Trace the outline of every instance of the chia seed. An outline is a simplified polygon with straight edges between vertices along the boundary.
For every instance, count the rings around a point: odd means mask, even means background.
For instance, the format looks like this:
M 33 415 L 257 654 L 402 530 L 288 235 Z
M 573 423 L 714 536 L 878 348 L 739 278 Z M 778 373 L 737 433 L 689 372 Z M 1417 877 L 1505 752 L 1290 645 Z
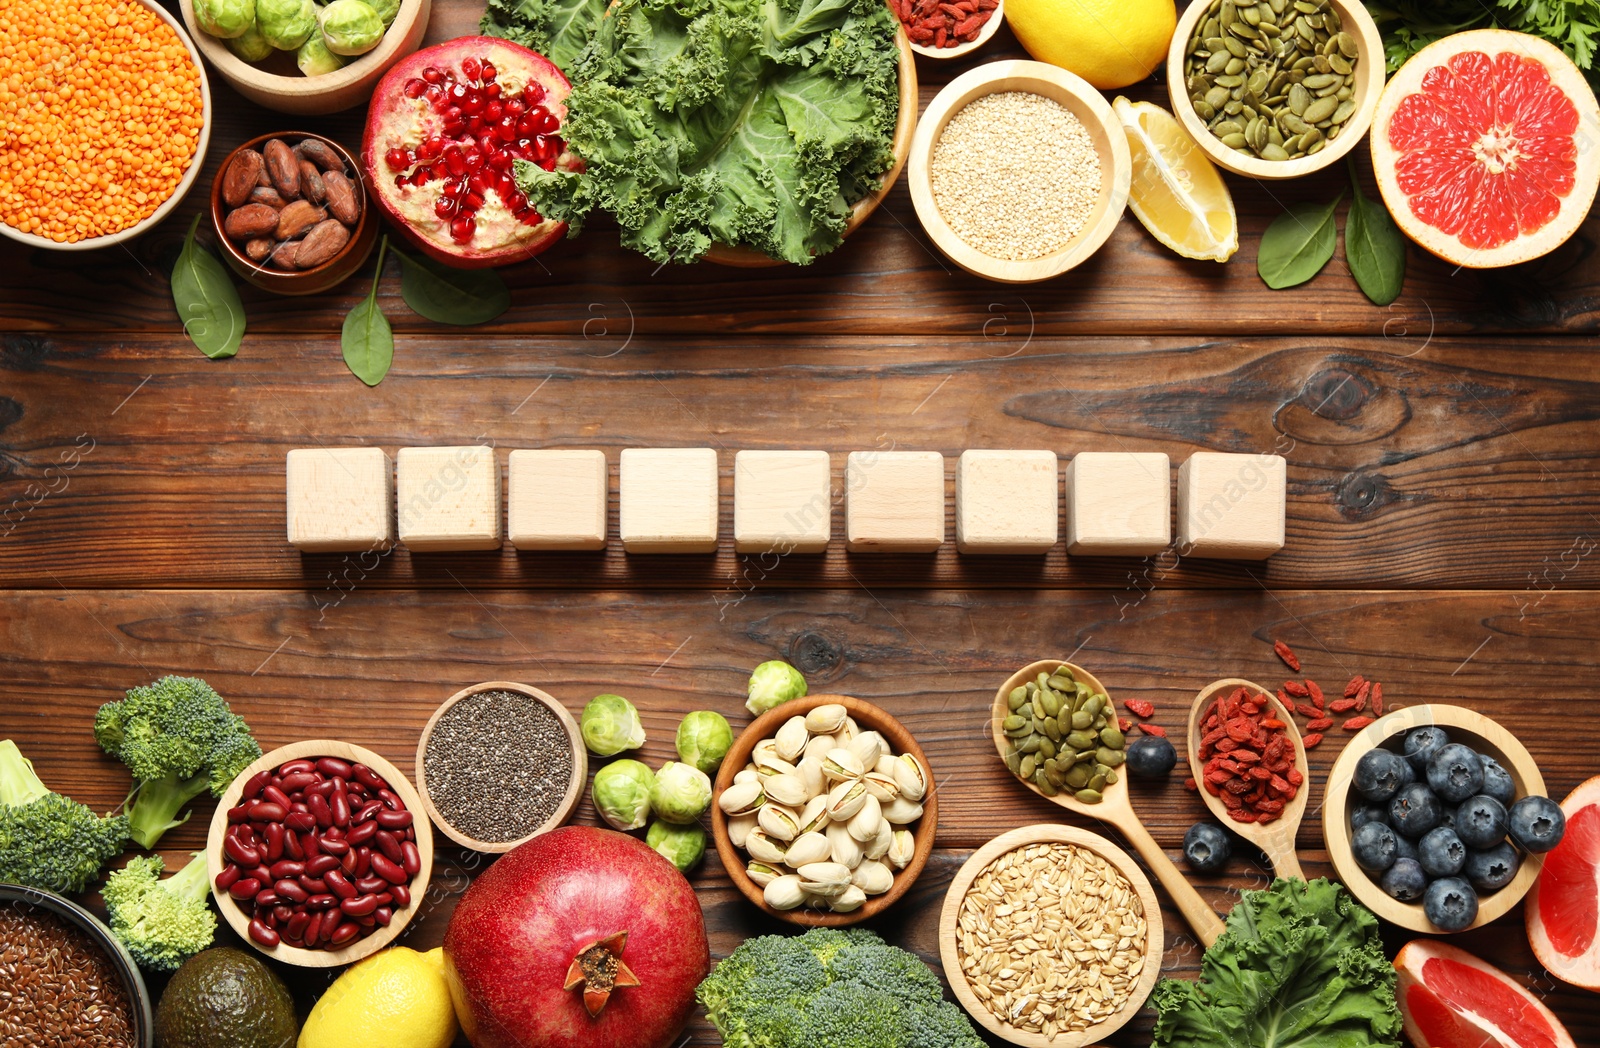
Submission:
M 135 1042 L 131 1006 L 116 968 L 102 949 L 86 933 L 45 911 L 18 904 L 0 911 L 0 995 L 0 1044 L 29 1048 L 133 1048 Z
M 424 759 L 424 773 L 429 795 L 439 815 L 455 829 L 475 839 L 496 844 L 520 839 L 536 831 L 556 812 L 568 788 L 574 766 L 570 740 L 560 720 L 546 705 L 530 697 L 501 690 L 475 694 L 459 701 L 440 717 L 428 739 Z

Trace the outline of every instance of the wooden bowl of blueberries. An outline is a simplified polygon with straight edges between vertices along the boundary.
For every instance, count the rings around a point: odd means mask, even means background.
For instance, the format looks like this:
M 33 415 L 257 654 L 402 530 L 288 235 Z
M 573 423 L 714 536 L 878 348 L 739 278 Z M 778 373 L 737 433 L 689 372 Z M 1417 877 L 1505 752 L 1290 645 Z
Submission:
M 1331 860 L 1345 886 L 1377 916 L 1415 932 L 1438 934 L 1459 932 L 1485 925 L 1515 908 L 1536 880 L 1545 854 L 1560 842 L 1566 822 L 1558 804 L 1547 797 L 1538 767 L 1522 744 L 1495 721 L 1470 709 L 1445 705 L 1423 705 L 1399 709 L 1373 722 L 1353 737 L 1330 770 L 1322 820 Z

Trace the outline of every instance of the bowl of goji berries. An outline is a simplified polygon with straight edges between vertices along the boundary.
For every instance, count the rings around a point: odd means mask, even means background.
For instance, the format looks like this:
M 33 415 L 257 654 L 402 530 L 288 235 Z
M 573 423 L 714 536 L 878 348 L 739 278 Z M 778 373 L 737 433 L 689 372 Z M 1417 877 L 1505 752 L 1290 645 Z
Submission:
M 1004 0 L 891 0 L 891 4 L 905 28 L 913 50 L 920 55 L 937 59 L 951 59 L 970 53 L 991 39 L 1003 21 Z

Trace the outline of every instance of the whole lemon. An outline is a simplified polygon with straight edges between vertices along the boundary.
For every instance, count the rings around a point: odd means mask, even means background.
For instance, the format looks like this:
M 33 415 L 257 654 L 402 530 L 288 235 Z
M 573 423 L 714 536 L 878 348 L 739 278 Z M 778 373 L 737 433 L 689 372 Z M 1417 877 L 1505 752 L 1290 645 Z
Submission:
M 1141 81 L 1163 63 L 1177 22 L 1174 0 L 1005 0 L 1005 19 L 1032 57 L 1068 69 L 1101 90 L 1120 88 Z
M 457 1034 L 457 1022 L 443 968 L 443 950 L 438 948 L 423 954 L 404 947 L 393 947 L 356 963 L 334 982 L 314 1006 L 301 1031 L 297 1048 L 449 1048 Z

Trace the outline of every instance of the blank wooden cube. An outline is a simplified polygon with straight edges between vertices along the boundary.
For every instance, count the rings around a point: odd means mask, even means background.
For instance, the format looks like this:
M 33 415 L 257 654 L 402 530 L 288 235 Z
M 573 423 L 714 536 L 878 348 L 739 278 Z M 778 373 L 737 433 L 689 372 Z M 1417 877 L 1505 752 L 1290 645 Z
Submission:
M 379 447 L 298 449 L 288 452 L 286 466 L 287 542 L 304 552 L 338 552 L 388 548 L 395 538 L 391 510 L 393 476 L 388 455 Z
M 598 450 L 513 450 L 508 457 L 507 482 L 507 533 L 512 545 L 521 550 L 599 550 L 606 545 L 607 505 L 607 465 L 604 453 Z
M 702 553 L 715 551 L 718 535 L 718 464 L 715 450 L 707 448 L 684 448 L 676 449 L 624 449 L 620 456 L 620 533 L 626 551 L 632 553 Z
M 1171 543 L 1171 487 L 1169 458 L 1165 453 L 1086 452 L 1075 455 L 1066 469 L 1066 496 L 1068 508 L 1068 554 L 1078 556 L 1146 556 L 1164 551 Z
M 417 552 L 490 550 L 502 546 L 499 470 L 493 447 L 485 446 L 400 448 L 397 458 L 397 511 L 400 538 L 408 547 Z
M 747 450 L 736 453 L 734 469 L 734 529 L 737 553 L 815 553 L 825 550 L 831 538 L 832 497 L 829 455 L 822 451 L 769 451 Z
M 1180 466 L 1178 483 L 1179 552 L 1185 556 L 1221 559 L 1262 560 L 1283 547 L 1285 540 L 1286 464 L 1282 456 L 1201 452 L 1193 454 Z
M 956 516 L 957 548 L 961 553 L 1032 554 L 1048 551 L 1057 542 L 1060 511 L 1058 461 L 1054 452 L 1043 450 L 967 450 L 961 454 L 956 471 Z
M 937 550 L 943 544 L 945 535 L 944 457 L 936 452 L 867 452 L 851 452 L 846 463 L 846 516 L 847 548 L 854 552 L 927 552 Z

